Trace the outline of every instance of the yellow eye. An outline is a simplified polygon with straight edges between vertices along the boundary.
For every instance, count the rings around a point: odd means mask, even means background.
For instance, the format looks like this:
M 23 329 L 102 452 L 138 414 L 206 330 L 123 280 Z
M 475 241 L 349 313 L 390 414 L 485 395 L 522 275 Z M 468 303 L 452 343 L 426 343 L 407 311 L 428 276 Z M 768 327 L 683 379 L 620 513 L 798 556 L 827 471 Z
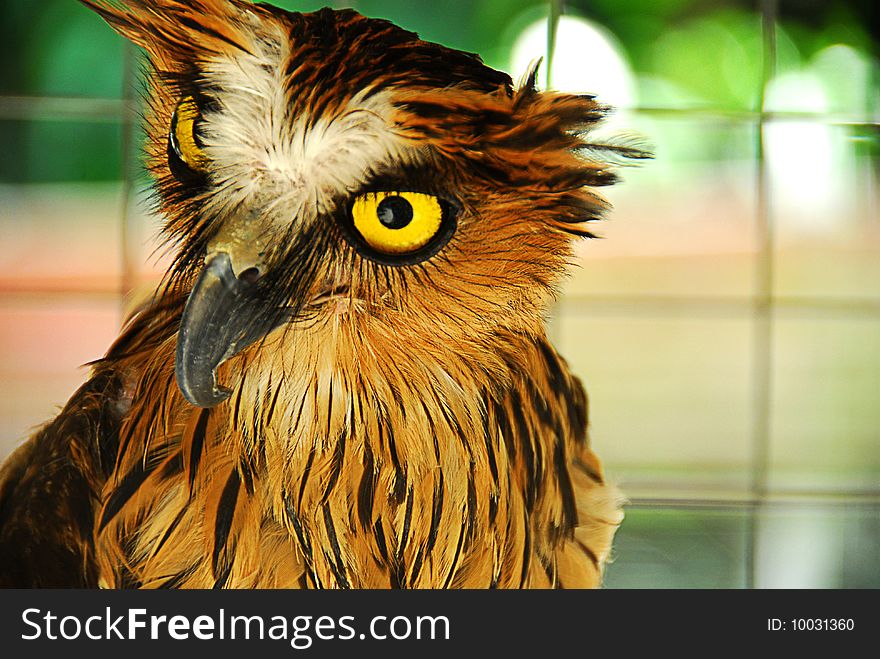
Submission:
M 437 197 L 421 193 L 397 191 L 395 192 L 372 192 L 358 196 L 354 201 L 351 212 L 355 229 L 369 246 L 380 253 L 388 255 L 405 255 L 416 251 L 428 245 L 441 229 L 444 215 L 443 208 Z
M 209 161 L 196 141 L 195 127 L 200 115 L 199 107 L 193 97 L 187 96 L 181 100 L 172 117 L 169 144 L 175 156 L 192 171 L 202 173 L 207 172 Z

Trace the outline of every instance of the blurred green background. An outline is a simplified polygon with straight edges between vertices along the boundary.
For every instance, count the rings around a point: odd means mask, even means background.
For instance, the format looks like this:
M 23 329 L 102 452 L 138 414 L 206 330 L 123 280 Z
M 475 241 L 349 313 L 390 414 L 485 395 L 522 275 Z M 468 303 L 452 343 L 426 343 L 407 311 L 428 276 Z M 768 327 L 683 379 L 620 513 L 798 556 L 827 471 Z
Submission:
M 606 130 L 646 135 L 658 156 L 651 164 L 624 172 L 625 182 L 607 193 L 616 208 L 601 230 L 604 240 L 585 243 L 550 322 L 553 339 L 588 386 L 593 441 L 610 474 L 632 499 L 607 578 L 608 587 L 880 587 L 880 190 L 877 20 L 869 0 L 446 0 L 355 0 L 341 4 L 417 31 L 424 38 L 473 52 L 518 79 L 533 59 L 543 57 L 542 86 L 595 94 L 618 108 Z M 138 153 L 139 54 L 75 0 L 1 0 L 0 45 L 5 62 L 0 77 L 0 458 L 54 412 L 86 375 L 79 365 L 100 356 L 113 339 L 131 298 L 152 287 L 167 262 L 155 240 L 157 221 L 148 211 Z M 309 11 L 325 2 L 277 1 L 284 8 Z

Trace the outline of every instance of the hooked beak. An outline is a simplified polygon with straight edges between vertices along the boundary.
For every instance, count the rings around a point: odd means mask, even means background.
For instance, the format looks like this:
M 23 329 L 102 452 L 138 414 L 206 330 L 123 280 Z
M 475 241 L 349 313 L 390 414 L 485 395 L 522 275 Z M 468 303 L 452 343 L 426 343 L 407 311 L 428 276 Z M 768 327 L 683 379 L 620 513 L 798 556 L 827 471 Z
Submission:
M 186 400 L 198 407 L 213 407 L 230 396 L 230 390 L 218 385 L 215 371 L 221 364 L 270 332 L 284 322 L 283 314 L 271 316 L 260 312 L 264 308 L 255 293 L 257 276 L 246 276 L 257 271 L 245 271 L 240 277 L 234 274 L 231 257 L 226 252 L 217 252 L 209 257 L 193 288 L 185 306 L 177 339 L 175 369 L 177 383 Z

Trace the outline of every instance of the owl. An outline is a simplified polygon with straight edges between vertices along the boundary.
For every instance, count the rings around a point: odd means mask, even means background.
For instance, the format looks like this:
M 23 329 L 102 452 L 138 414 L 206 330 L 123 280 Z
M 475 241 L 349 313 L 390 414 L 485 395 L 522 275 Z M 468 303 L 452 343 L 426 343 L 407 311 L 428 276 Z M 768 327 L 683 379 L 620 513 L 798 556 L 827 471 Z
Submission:
M 426 41 L 386 20 L 368 19 L 349 9 L 297 13 L 241 0 L 82 0 L 120 34 L 146 50 L 149 66 L 146 95 L 146 156 L 165 237 L 174 248 L 174 262 L 151 299 L 137 311 L 61 412 L 15 452 L 0 471 L 0 583 L 6 586 L 300 588 L 574 588 L 599 586 L 616 528 L 622 520 L 621 500 L 589 446 L 585 389 L 547 339 L 545 319 L 575 247 L 608 206 L 595 189 L 615 182 L 614 163 L 644 152 L 589 137 L 609 110 L 592 96 L 538 91 L 533 70 L 519 85 L 475 56 Z

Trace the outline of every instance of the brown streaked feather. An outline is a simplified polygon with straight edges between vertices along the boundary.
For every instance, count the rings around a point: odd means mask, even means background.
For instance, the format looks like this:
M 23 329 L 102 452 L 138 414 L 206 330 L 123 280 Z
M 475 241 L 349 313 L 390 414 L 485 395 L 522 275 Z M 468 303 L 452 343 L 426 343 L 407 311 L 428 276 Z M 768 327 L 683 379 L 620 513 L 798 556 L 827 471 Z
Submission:
M 544 318 L 572 253 L 573 235 L 591 235 L 587 228 L 608 206 L 594 189 L 615 181 L 602 153 L 616 149 L 611 142 L 584 149 L 584 136 L 608 111 L 591 97 L 538 91 L 532 79 L 515 91 L 508 76 L 484 66 L 477 57 L 423 41 L 412 33 L 348 10 L 297 14 L 236 0 L 84 0 L 118 31 L 147 50 L 155 74 L 150 78 L 147 153 L 168 240 L 176 244 L 176 261 L 153 300 L 135 315 L 105 358 L 94 363 L 91 378 L 60 413 L 0 470 L 0 583 L 158 588 L 541 588 L 597 586 L 621 515 L 619 498 L 588 445 L 586 393 L 545 337 Z M 305 205 L 265 231 L 271 235 L 263 304 L 284 311 L 334 290 L 333 301 L 288 318 L 266 337 L 230 357 L 217 370 L 217 380 L 231 389 L 231 398 L 210 409 L 193 408 L 175 383 L 175 345 L 187 298 L 208 249 L 226 221 L 262 222 L 264 214 L 238 207 L 224 196 L 262 183 L 252 179 L 218 182 L 223 172 L 212 172 L 195 187 L 183 186 L 169 166 L 169 125 L 179 99 L 197 89 L 221 117 L 227 96 L 250 87 L 247 80 L 212 87 L 212 72 L 254 64 L 280 88 L 251 94 L 255 100 L 272 96 L 271 121 L 324 132 L 351 112 L 382 120 L 362 140 L 386 141 L 413 161 L 368 163 L 360 181 L 326 204 L 340 214 L 366 184 L 404 186 L 410 178 L 455 199 L 460 217 L 453 238 L 431 259 L 400 267 L 361 257 L 336 231 L 336 217 Z M 279 187 L 266 193 L 275 205 L 306 176 L 282 165 L 253 169 Z M 345 110 L 356 99 L 377 105 Z
M 120 420 L 128 409 L 123 384 L 112 372 L 103 371 L 96 374 L 76 392 L 57 418 L 15 451 L 0 469 L 0 587 L 96 587 L 98 578 L 93 538 L 102 485 L 110 470 L 117 443 Z
M 123 36 L 147 50 L 154 62 L 167 71 L 179 70 L 183 66 L 191 66 L 197 59 L 226 52 L 232 49 L 248 54 L 253 36 L 253 21 L 248 27 L 249 13 L 260 13 L 259 7 L 244 3 L 225 0 L 126 0 L 122 2 L 107 0 L 79 0 L 85 5 L 97 13 Z

